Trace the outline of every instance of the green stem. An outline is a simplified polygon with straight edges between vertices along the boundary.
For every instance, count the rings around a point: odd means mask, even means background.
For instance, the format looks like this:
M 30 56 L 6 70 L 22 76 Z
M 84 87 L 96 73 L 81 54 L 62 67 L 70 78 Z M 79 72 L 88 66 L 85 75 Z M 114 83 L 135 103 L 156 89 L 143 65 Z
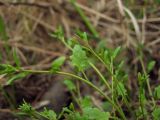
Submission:
M 75 1 L 76 0 L 70 0 L 73 5 L 79 14 L 86 25 L 95 37 L 98 38 L 99 36 L 98 32 L 96 30 L 90 22 L 86 15 L 85 15 L 79 6 L 78 7 Z
M 106 85 L 109 89 L 110 91 L 111 89 L 111 88 L 109 84 L 105 78 L 101 73 L 96 67 L 95 65 L 90 62 L 89 63 L 92 67 L 97 73 Z
M 56 74 L 64 75 L 72 77 L 77 79 L 87 84 L 98 92 L 108 101 L 114 106 L 124 120 L 127 120 L 121 108 L 120 108 L 115 104 L 113 103 L 111 99 L 107 96 L 96 86 L 89 81 L 85 79 L 71 73 L 64 72 L 58 71 L 57 70 Z M 51 74 L 51 72 L 46 70 L 37 70 L 39 71 L 35 70 L 20 70 L 24 72 L 37 73 L 46 73 Z
M 102 58 L 93 50 L 89 44 L 87 44 L 88 48 L 87 50 L 89 50 L 99 61 L 103 63 L 106 68 L 109 72 L 111 75 L 111 71 L 110 70 Z
M 153 95 L 149 81 L 149 78 L 147 77 L 146 81 L 148 89 L 149 94 L 151 97 L 153 103 L 153 107 L 154 109 L 156 105 Z M 146 77 L 147 75 L 147 74 L 143 61 L 141 56 L 140 58 L 140 62 L 142 66 L 143 72 L 145 75 Z

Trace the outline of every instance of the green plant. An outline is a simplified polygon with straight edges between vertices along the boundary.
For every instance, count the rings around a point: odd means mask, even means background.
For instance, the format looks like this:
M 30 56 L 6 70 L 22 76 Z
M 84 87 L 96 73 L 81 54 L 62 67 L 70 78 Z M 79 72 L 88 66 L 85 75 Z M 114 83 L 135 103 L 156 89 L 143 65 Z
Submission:
M 51 110 L 47 110 L 45 107 L 44 110 L 41 112 L 36 111 L 32 106 L 24 101 L 24 102 L 21 106 L 20 104 L 19 110 L 22 112 L 18 112 L 17 115 L 24 116 L 29 116 L 31 118 L 36 119 L 40 119 L 44 118 L 48 120 L 57 120 L 57 116 L 55 112 Z
M 89 39 L 86 33 L 80 32 L 78 34 L 81 41 L 70 39 L 68 43 L 64 37 L 62 28 L 60 26 L 55 33 L 51 36 L 55 37 L 64 43 L 71 51 L 70 57 L 66 57 L 62 56 L 54 60 L 50 69 L 48 70 L 40 70 L 24 69 L 20 66 L 20 62 L 15 52 L 14 55 L 14 60 L 16 64 L 15 68 L 13 65 L 5 64 L 0 64 L 0 74 L 4 74 L 8 78 L 7 85 L 13 84 L 15 80 L 21 79 L 30 74 L 54 74 L 66 76 L 64 83 L 68 88 L 72 95 L 74 99 L 77 103 L 81 111 L 82 112 L 77 112 L 74 107 L 72 103 L 69 108 L 64 108 L 60 115 L 56 115 L 53 111 L 45 109 L 43 112 L 38 112 L 25 102 L 20 107 L 20 111 L 26 115 L 28 115 L 33 118 L 38 118 L 43 117 L 49 120 L 54 120 L 59 119 L 63 117 L 70 120 L 97 120 L 120 119 L 127 120 L 128 118 L 123 108 L 126 107 L 129 113 L 131 118 L 146 119 L 152 117 L 157 118 L 159 115 L 159 109 L 157 105 L 156 107 L 155 101 L 155 97 L 159 98 L 158 90 L 159 92 L 159 86 L 155 90 L 155 96 L 153 96 L 150 86 L 148 73 L 152 70 L 155 63 L 153 61 L 149 62 L 149 63 L 146 69 L 143 63 L 141 50 L 139 50 L 139 58 L 142 65 L 143 70 L 143 74 L 141 73 L 138 74 L 139 91 L 138 92 L 138 103 L 139 103 L 138 107 L 134 108 L 132 101 L 129 96 L 129 90 L 126 85 L 128 75 L 123 68 L 125 61 L 116 59 L 119 55 L 123 48 L 119 47 L 115 49 L 111 49 L 103 47 L 101 47 L 95 51 L 89 43 Z M 98 92 L 105 101 L 109 103 L 111 107 L 110 111 L 100 110 L 91 104 L 91 102 L 81 96 L 79 88 L 71 80 L 78 80 L 89 85 L 93 89 Z M 91 69 L 99 76 L 100 84 L 106 86 L 104 87 L 111 93 L 107 94 L 92 82 L 92 77 L 88 76 L 85 72 Z M 73 69 L 72 72 L 61 71 L 61 66 L 65 63 L 66 59 L 70 63 Z M 145 89 L 146 85 L 151 96 L 147 97 Z M 99 64 L 105 68 L 102 72 L 97 65 Z M 153 103 L 153 107 L 148 109 L 147 106 L 151 106 Z M 153 111 L 151 116 L 148 111 Z M 150 103 L 150 97 L 153 99 Z

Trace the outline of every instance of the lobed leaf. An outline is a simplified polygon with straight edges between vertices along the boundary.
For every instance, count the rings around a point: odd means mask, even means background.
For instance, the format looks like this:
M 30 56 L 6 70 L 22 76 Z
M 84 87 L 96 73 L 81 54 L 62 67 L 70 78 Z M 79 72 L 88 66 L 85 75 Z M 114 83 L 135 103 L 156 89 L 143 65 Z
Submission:
M 86 53 L 82 48 L 80 45 L 75 45 L 73 49 L 73 52 L 71 57 L 70 57 L 72 61 L 72 64 L 76 67 L 77 67 L 79 71 L 81 71 L 85 70 L 88 66 L 89 64 L 88 63 L 88 59 L 86 55 Z

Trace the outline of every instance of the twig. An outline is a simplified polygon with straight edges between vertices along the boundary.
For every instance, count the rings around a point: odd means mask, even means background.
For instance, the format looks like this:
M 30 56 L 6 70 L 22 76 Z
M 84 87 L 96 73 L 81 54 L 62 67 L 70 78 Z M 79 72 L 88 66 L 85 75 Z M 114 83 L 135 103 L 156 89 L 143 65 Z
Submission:
M 7 45 L 8 45 L 12 47 L 12 46 L 27 50 L 36 52 L 49 55 L 54 56 L 59 56 L 63 54 L 61 53 L 52 51 L 44 50 L 44 49 L 31 46 L 24 45 L 19 43 L 14 43 L 8 42 Z M 4 47 L 3 46 L 7 43 L 0 41 L 0 42 L 0 46 Z

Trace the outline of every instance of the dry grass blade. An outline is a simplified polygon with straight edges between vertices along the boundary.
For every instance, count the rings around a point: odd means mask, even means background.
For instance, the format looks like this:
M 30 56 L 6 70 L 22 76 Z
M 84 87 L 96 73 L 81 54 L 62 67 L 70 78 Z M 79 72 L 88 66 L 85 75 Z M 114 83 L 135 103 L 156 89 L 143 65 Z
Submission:
M 137 21 L 134 15 L 133 14 L 128 8 L 124 7 L 123 7 L 125 11 L 129 16 L 130 17 L 135 30 L 137 38 L 139 41 L 140 43 L 141 39 L 141 32 Z

